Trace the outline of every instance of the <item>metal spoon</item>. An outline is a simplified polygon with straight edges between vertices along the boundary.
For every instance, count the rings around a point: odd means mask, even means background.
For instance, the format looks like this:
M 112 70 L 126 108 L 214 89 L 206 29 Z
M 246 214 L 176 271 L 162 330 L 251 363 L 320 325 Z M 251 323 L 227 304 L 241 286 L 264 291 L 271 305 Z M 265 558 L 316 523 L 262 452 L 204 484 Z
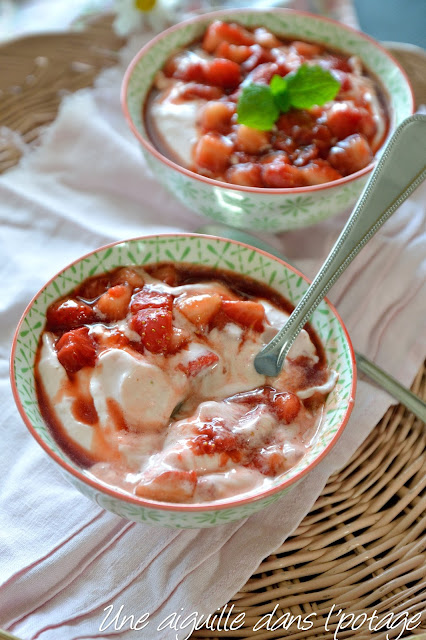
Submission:
M 426 402 L 417 396 L 365 356 L 355 351 L 356 360 L 358 369 L 373 381 L 379 385 L 400 403 L 410 410 L 412 413 L 424 422 L 426 422 Z M 274 255 L 290 265 L 293 264 L 284 254 L 277 250 L 271 245 L 250 234 L 222 224 L 209 224 L 198 228 L 196 232 L 235 240 L 260 249 Z
M 369 180 L 355 208 L 323 266 L 279 333 L 257 355 L 254 362 L 257 372 L 269 376 L 276 376 L 282 368 L 286 356 L 299 333 L 326 294 L 353 259 L 384 223 L 426 177 L 425 151 L 426 147 L 426 116 L 414 115 L 401 123 L 387 144 L 380 159 Z

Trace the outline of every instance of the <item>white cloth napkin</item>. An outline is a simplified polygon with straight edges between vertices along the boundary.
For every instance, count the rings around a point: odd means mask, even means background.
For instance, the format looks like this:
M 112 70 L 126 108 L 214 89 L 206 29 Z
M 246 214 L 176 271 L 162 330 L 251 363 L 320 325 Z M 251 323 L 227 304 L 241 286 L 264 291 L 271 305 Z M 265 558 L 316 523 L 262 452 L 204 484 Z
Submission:
M 392 402 L 389 396 L 363 380 L 359 382 L 355 407 L 347 429 L 332 452 L 288 496 L 245 521 L 210 529 L 175 531 L 131 523 L 105 512 L 70 486 L 50 459 L 32 439 L 15 408 L 8 379 L 8 357 L 14 329 L 28 301 L 51 276 L 75 258 L 107 242 L 148 233 L 193 230 L 207 220 L 187 210 L 165 192 L 149 174 L 137 144 L 125 123 L 119 106 L 119 85 L 132 48 L 123 55 L 122 65 L 103 74 L 94 90 L 86 90 L 65 99 L 56 123 L 48 130 L 41 148 L 24 159 L 21 165 L 0 177 L 1 265 L 0 425 L 1 433 L 0 466 L 0 625 L 25 640 L 71 640 L 108 637 L 118 633 L 113 625 L 99 632 L 108 605 L 113 605 L 112 616 L 119 611 L 137 618 L 149 612 L 148 626 L 140 631 L 130 631 L 128 622 L 119 633 L 121 639 L 173 639 L 177 633 L 169 628 L 156 631 L 169 614 L 211 613 L 230 599 L 268 554 L 274 551 L 296 527 L 314 503 L 330 475 L 346 463 Z M 329 294 L 347 325 L 356 347 L 409 386 L 426 352 L 425 312 L 426 276 L 425 186 L 419 188 L 361 253 Z M 272 239 L 309 277 L 314 275 L 343 226 L 344 215 L 310 229 L 283 234 Z M 176 637 L 187 637 L 188 627 Z

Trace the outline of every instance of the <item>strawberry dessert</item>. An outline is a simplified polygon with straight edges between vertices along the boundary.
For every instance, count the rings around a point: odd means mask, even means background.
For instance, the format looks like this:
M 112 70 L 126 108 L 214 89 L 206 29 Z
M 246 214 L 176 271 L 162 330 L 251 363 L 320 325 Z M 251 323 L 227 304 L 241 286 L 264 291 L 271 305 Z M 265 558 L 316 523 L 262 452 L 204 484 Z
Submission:
M 186 49 L 177 51 L 157 74 L 145 108 L 144 118 L 152 142 L 162 154 L 181 166 L 204 176 L 244 187 L 277 188 L 305 187 L 333 181 L 358 171 L 370 164 L 385 138 L 388 126 L 388 117 L 382 92 L 377 81 L 366 71 L 358 57 L 327 49 L 323 45 L 279 38 L 265 28 L 247 29 L 238 24 L 214 21 L 208 27 L 202 39 Z
M 155 501 L 185 503 L 196 503 L 222 500 L 262 489 L 297 463 L 315 441 L 327 396 L 334 386 L 338 375 L 327 368 L 323 349 L 314 331 L 307 325 L 291 349 L 282 372 L 273 379 L 256 373 L 253 362 L 255 356 L 283 325 L 292 309 L 288 302 L 266 285 L 222 270 L 182 264 L 163 263 L 144 267 L 125 267 L 86 280 L 68 296 L 49 305 L 37 356 L 36 375 L 39 404 L 44 418 L 61 447 L 90 474 L 118 490 Z

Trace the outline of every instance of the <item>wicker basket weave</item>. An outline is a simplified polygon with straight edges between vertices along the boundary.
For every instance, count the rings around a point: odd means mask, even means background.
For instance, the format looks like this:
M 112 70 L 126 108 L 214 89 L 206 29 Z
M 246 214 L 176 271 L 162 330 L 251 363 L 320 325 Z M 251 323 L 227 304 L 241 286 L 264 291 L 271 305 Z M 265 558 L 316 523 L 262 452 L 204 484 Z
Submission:
M 236 594 L 228 606 L 234 605 L 232 615 L 245 612 L 244 624 L 239 630 L 218 632 L 205 629 L 195 632 L 191 638 L 243 638 L 301 640 L 333 640 L 337 617 L 331 617 L 326 631 L 326 618 L 333 604 L 345 612 L 372 614 L 375 610 L 380 618 L 387 613 L 409 612 L 410 616 L 422 611 L 423 619 L 414 632 L 421 635 L 426 629 L 426 565 L 424 552 L 426 544 L 426 496 L 424 491 L 426 462 L 426 435 L 423 424 L 401 406 L 389 410 L 345 468 L 332 476 L 312 509 L 292 536 L 262 563 L 241 591 Z M 54 120 L 63 94 L 91 85 L 101 69 L 114 64 L 123 41 L 111 31 L 111 18 L 103 17 L 90 23 L 80 32 L 31 36 L 3 44 L 0 49 L 0 173 L 17 164 L 26 145 L 36 145 L 41 129 Z M 295 623 L 288 629 L 252 631 L 261 616 L 275 611 L 272 623 L 286 612 L 304 618 L 310 614 L 314 625 L 308 630 L 298 629 Z M 405 53 L 401 59 L 413 83 L 418 104 L 426 102 L 423 57 Z M 373 633 L 364 626 L 358 631 L 340 630 L 338 639 L 376 640 L 397 637 L 402 627 Z M 419 396 L 426 398 L 426 367 L 422 366 L 412 387 Z M 403 638 L 413 637 L 407 631 Z

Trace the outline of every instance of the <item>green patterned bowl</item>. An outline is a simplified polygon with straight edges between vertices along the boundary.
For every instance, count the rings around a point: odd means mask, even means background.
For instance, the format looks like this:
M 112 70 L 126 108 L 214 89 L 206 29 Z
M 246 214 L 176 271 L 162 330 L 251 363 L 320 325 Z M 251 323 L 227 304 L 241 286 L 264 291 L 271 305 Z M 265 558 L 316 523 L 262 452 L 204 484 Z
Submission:
M 325 456 L 335 443 L 345 427 L 353 406 L 356 382 L 355 360 L 352 346 L 344 325 L 333 307 L 326 301 L 322 302 L 313 316 L 312 324 L 322 341 L 329 365 L 340 373 L 337 385 L 327 399 L 324 417 L 317 440 L 312 448 L 298 464 L 282 476 L 270 489 L 247 496 L 209 503 L 180 505 L 155 502 L 122 493 L 110 488 L 88 475 L 71 459 L 61 449 L 41 416 L 36 395 L 34 369 L 37 348 L 44 326 L 47 307 L 55 300 L 67 294 L 86 278 L 126 265 L 139 265 L 167 261 L 206 265 L 225 269 L 249 276 L 273 287 L 295 305 L 308 287 L 308 283 L 304 276 L 274 256 L 240 243 L 210 236 L 177 234 L 144 237 L 121 242 L 101 248 L 81 258 L 56 275 L 32 300 L 20 320 L 13 342 L 11 357 L 11 382 L 16 403 L 23 419 L 31 434 L 61 468 L 70 482 L 85 495 L 102 507 L 122 517 L 139 522 L 178 528 L 201 528 L 230 522 L 249 516 L 278 499 L 291 488 Z
M 414 97 L 407 77 L 397 62 L 376 42 L 367 36 L 334 21 L 305 13 L 284 9 L 264 11 L 246 9 L 237 11 L 226 10 L 204 15 L 170 28 L 152 40 L 136 55 L 125 74 L 122 90 L 122 106 L 129 125 L 141 145 L 142 151 L 152 172 L 181 203 L 200 214 L 239 228 L 263 231 L 283 231 L 311 225 L 341 212 L 356 202 L 373 168 L 373 164 L 353 174 L 330 183 L 307 187 L 281 189 L 242 187 L 225 183 L 199 175 L 180 166 L 166 158 L 153 146 L 147 133 L 142 115 L 144 105 L 156 72 L 161 69 L 170 54 L 180 47 L 184 47 L 201 37 L 207 25 L 215 19 L 238 22 L 248 27 L 263 26 L 280 36 L 290 36 L 320 43 L 359 56 L 370 71 L 380 79 L 386 95 L 390 113 L 390 135 L 399 123 L 414 112 Z

